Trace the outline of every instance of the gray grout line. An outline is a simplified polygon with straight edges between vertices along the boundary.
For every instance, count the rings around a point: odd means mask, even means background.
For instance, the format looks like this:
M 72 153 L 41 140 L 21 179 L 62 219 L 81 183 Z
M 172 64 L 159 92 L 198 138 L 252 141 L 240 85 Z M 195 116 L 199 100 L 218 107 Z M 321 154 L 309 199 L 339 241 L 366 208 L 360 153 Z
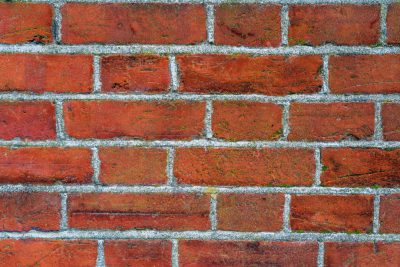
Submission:
M 173 93 L 178 91 L 179 85 L 179 72 L 177 64 L 175 55 L 170 55 L 169 58 L 169 62 L 170 80 L 170 92 Z
M 212 123 L 213 105 L 212 101 L 211 100 L 207 100 L 206 105 L 205 123 L 205 135 L 207 139 L 211 139 L 213 136 Z
M 315 149 L 315 154 L 316 168 L 315 177 L 313 186 L 320 186 L 321 182 L 320 178 L 322 171 L 321 154 L 321 150 L 318 148 Z
M 383 136 L 382 121 L 382 116 L 381 114 L 382 106 L 380 102 L 376 102 L 378 103 L 375 103 L 375 114 L 374 139 L 378 141 L 379 141 L 383 140 Z
M 380 195 L 378 194 L 376 194 L 374 198 L 374 205 L 373 222 L 373 233 L 378 235 L 380 226 L 380 221 L 379 217 L 381 216 L 379 215 L 380 209 Z
M 104 245 L 104 240 L 98 240 L 97 253 L 96 267 L 103 267 L 107 266 L 105 264 Z
M 61 7 L 64 2 L 62 1 L 58 1 L 60 2 L 54 2 L 53 7 L 54 14 L 53 17 L 53 29 L 54 39 L 55 43 L 61 43 L 62 39 L 62 30 L 61 32 L 62 22 Z
M 325 55 L 321 58 L 323 58 L 323 65 L 322 70 L 323 84 L 321 93 L 326 94 L 330 93 L 329 84 L 329 55 Z
M 207 39 L 208 43 L 213 44 L 215 40 L 214 39 L 214 26 L 215 14 L 214 5 L 210 4 L 206 4 L 206 9 L 207 19 L 206 23 L 207 31 Z
M 289 233 L 291 232 L 290 221 L 290 211 L 291 199 L 291 195 L 287 194 L 285 194 L 285 198 L 283 214 L 283 232 L 285 233 Z
M 318 251 L 317 266 L 320 267 L 324 267 L 324 252 L 325 254 L 324 243 L 322 242 L 318 242 Z
M 281 44 L 282 46 L 286 46 L 288 45 L 288 41 L 289 23 L 290 25 L 289 16 L 289 9 L 288 5 L 283 5 L 281 8 Z
M 174 267 L 179 267 L 179 243 L 177 239 L 173 239 L 171 240 L 172 244 L 171 263 L 171 266 Z
M 218 226 L 217 215 L 217 211 L 218 195 L 216 194 L 211 194 L 210 201 L 210 216 L 211 230 L 216 231 Z
M 57 100 L 56 102 L 55 100 L 55 111 L 56 127 L 57 139 L 60 140 L 65 140 L 67 139 L 67 135 L 65 131 L 65 127 L 63 113 L 63 103 L 61 100 Z
M 281 139 L 279 140 L 286 141 L 287 141 L 289 133 L 290 133 L 290 124 L 289 120 L 290 106 L 290 102 L 288 102 L 283 104 L 282 124 L 282 129 L 283 127 Z
M 167 184 L 170 186 L 176 186 L 177 182 L 175 177 L 174 174 L 174 165 L 175 149 L 173 148 L 168 148 L 167 153 L 167 164 L 166 168 L 167 180 Z
M 94 55 L 93 60 L 93 91 L 94 93 L 98 93 L 101 92 L 102 83 L 101 82 L 101 57 L 97 55 Z
M 99 152 L 97 147 L 93 147 L 92 149 L 91 147 L 92 153 L 92 158 L 91 162 L 93 171 L 93 178 L 92 180 L 95 185 L 101 185 L 100 178 L 99 179 L 100 175 L 101 163 L 99 156 Z
M 386 44 L 387 38 L 387 28 L 386 21 L 387 15 L 388 5 L 384 3 L 381 4 L 380 17 L 380 43 L 384 45 Z
M 68 229 L 68 195 L 65 193 L 63 193 L 59 196 L 61 196 L 61 202 L 60 219 L 60 228 L 61 230 L 65 230 Z

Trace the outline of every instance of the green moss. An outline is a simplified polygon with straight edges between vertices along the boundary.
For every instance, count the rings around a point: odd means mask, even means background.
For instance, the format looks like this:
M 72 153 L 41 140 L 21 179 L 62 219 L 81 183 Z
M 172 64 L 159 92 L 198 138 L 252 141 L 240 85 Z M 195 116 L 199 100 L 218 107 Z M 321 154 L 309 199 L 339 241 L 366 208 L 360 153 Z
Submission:
M 328 167 L 324 165 L 323 164 L 321 170 L 323 171 L 327 171 L 328 169 Z

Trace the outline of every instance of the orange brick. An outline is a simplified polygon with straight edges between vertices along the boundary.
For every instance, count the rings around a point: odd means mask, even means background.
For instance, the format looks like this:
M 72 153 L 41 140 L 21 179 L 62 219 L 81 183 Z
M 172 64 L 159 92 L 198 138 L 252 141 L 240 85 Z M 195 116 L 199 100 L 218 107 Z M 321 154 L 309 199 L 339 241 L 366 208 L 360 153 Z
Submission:
M 381 196 L 380 205 L 380 209 L 379 213 L 380 217 L 380 226 L 379 231 L 382 233 L 400 233 L 400 222 L 399 218 L 400 214 L 400 194 L 393 194 Z
M 383 135 L 385 140 L 393 141 L 397 141 L 400 140 L 400 104 L 392 103 L 384 103 L 382 106 L 382 119 Z

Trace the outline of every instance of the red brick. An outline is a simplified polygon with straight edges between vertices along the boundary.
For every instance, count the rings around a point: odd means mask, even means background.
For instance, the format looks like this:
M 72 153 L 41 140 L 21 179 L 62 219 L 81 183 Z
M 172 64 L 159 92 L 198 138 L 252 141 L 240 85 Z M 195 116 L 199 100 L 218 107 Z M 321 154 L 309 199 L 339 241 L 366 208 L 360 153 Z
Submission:
M 0 91 L 30 91 L 36 93 L 50 92 L 63 93 L 89 93 L 92 89 L 92 56 L 86 55 L 52 55 L 30 54 L 0 54 Z
M 386 103 L 382 105 L 382 119 L 383 135 L 385 140 L 396 141 L 400 140 L 400 104 L 390 103 Z
M 302 44 L 319 45 L 330 43 L 341 45 L 370 45 L 378 43 L 380 34 L 380 9 L 379 5 L 297 5 L 289 7 L 289 12 L 290 25 L 289 30 L 289 44 L 292 45 Z
M 331 92 L 340 94 L 351 93 L 379 94 L 380 93 L 400 93 L 400 55 L 390 54 L 392 55 L 359 55 L 337 56 L 331 56 L 330 59 L 329 76 Z
M 373 137 L 374 131 L 374 103 L 295 103 L 290 106 L 290 114 L 289 119 L 290 129 L 289 140 L 329 141 L 350 140 L 369 140 Z
M 89 149 L 81 148 L 59 148 L 51 147 L 47 148 L 33 147 L 20 148 L 16 149 L 10 148 L 0 147 L 0 183 L 40 183 L 44 184 L 63 183 L 90 183 L 93 173 L 91 166 L 91 153 Z
M 280 13 L 281 7 L 277 5 L 238 4 L 223 4 L 215 7 L 215 43 L 217 44 L 243 46 L 257 46 L 276 47 L 280 45 L 281 39 L 281 24 Z
M 388 6 L 387 21 L 386 20 L 387 26 L 387 43 L 390 44 L 399 44 L 400 42 L 400 19 L 399 21 L 400 13 L 400 4 L 392 4 Z
M 166 240 L 120 240 L 116 241 L 105 241 L 105 261 L 107 266 L 120 267 L 132 266 L 139 267 L 155 266 L 166 267 L 171 266 L 171 253 L 172 247 L 170 242 Z
M 0 227 L 1 231 L 28 231 L 34 229 L 38 229 L 47 231 L 54 230 L 59 230 L 60 222 L 60 199 L 59 194 L 53 193 L 36 193 L 14 192 L 12 193 L 0 193 Z
M 284 194 L 222 194 L 218 196 L 217 206 L 218 226 L 218 230 L 227 230 L 255 232 L 266 231 L 281 231 L 283 223 L 283 218 Z
M 341 243 L 327 242 L 325 245 L 325 266 L 329 267 L 340 266 L 354 266 L 373 267 L 377 266 L 382 267 L 400 266 L 400 243 L 387 243 L 381 242 L 371 243 L 355 243 L 345 242 Z
M 380 233 L 400 233 L 400 194 L 393 194 L 391 195 L 387 195 L 381 196 L 380 207 Z
M 91 267 L 96 265 L 97 249 L 97 242 L 85 240 L 72 240 L 44 240 L 38 239 L 16 240 L 7 239 L 3 240 L 0 240 L 0 261 L 2 266 L 41 266 L 45 267 L 50 266 L 63 266 L 86 267 Z
M 52 18 L 53 14 L 51 5 L 45 4 L 19 3 L 0 3 L 0 43 L 12 44 L 25 43 L 39 43 L 46 44 L 52 42 L 53 39 L 52 34 Z
M 108 148 L 101 148 L 99 153 L 101 164 L 100 179 L 102 183 L 109 184 L 159 184 L 166 183 L 167 179 L 166 174 L 167 158 L 167 154 L 166 150 L 160 149 L 133 148 L 121 147 L 110 147 Z
M 65 127 L 68 134 L 73 137 L 78 138 L 136 138 L 149 140 L 158 139 L 173 139 L 184 140 L 196 138 L 202 136 L 204 127 L 205 104 L 200 102 L 189 102 L 179 101 L 147 102 L 143 101 L 137 102 L 104 101 L 72 101 L 64 103 L 64 109 Z
M 69 227 L 83 229 L 112 229 L 116 230 L 139 229 L 180 230 L 206 230 L 210 228 L 209 217 L 209 209 L 210 199 L 209 195 L 191 194 L 181 194 L 177 193 L 173 194 L 160 193 L 144 194 L 130 194 L 95 193 L 91 194 L 74 194 L 69 197 L 68 212 Z
M 206 266 L 211 267 L 228 266 L 232 267 L 249 266 L 317 266 L 317 253 L 318 247 L 316 243 L 312 242 L 278 242 L 256 241 L 210 241 L 188 240 L 179 242 L 179 254 L 181 266 L 201 267 Z
M 0 138 L 3 139 L 9 140 L 17 138 L 32 140 L 38 140 L 55 139 L 56 135 L 55 108 L 53 104 L 49 102 L 0 102 Z
M 259 103 L 239 101 L 232 102 L 215 102 L 213 105 L 213 111 L 212 126 L 214 137 L 232 141 L 243 140 L 276 140 L 280 138 L 282 133 L 282 109 L 279 105 L 268 103 Z
M 369 149 L 343 148 L 322 149 L 322 157 L 323 171 L 321 175 L 321 181 L 324 186 L 356 187 L 369 186 L 396 187 L 400 186 L 400 171 L 398 167 L 400 163 L 400 149 L 395 150 Z
M 300 230 L 322 232 L 328 231 L 339 232 L 357 232 L 368 233 L 372 231 L 373 207 L 373 196 L 367 195 L 351 195 L 347 196 L 333 195 L 293 195 L 291 199 L 291 215 L 290 222 L 292 230 Z
M 267 149 L 235 148 L 180 148 L 176 150 L 174 174 L 179 183 L 185 184 L 206 185 L 234 185 L 253 186 L 258 185 L 271 186 L 294 185 L 312 185 L 315 170 L 314 161 L 314 154 L 312 150 L 296 149 Z
M 101 62 L 102 72 L 102 91 L 107 92 L 115 92 L 126 93 L 130 92 L 159 93 L 166 92 L 168 91 L 170 82 L 169 65 L 168 57 L 164 56 L 150 55 L 136 55 L 128 56 L 119 55 L 115 56 L 111 56 L 103 57 Z
M 319 74 L 322 64 L 321 57 L 313 55 L 309 56 L 257 56 L 259 57 L 244 55 L 182 55 L 176 57 L 180 67 L 181 81 L 181 86 L 179 90 L 183 92 L 208 93 L 256 94 L 275 95 L 302 94 L 311 94 L 319 91 L 322 84 L 320 73 Z
M 203 5 L 191 4 L 91 4 L 68 3 L 62 7 L 62 15 L 63 19 L 62 28 L 62 34 L 63 42 L 70 44 L 95 43 L 106 43 L 127 44 L 131 43 L 148 44 L 192 44 L 201 42 L 206 40 L 205 11 Z

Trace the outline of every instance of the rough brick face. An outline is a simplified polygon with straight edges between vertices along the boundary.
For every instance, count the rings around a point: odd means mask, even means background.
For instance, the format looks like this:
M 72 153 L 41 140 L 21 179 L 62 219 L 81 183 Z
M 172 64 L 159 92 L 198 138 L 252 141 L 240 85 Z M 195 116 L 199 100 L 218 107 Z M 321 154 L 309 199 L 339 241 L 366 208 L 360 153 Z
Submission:
M 217 149 L 209 148 L 205 149 L 199 148 L 177 149 L 176 153 L 174 173 L 179 183 L 185 184 L 206 185 L 246 185 L 251 186 L 258 185 L 271 186 L 294 185 L 301 185 L 306 186 L 312 184 L 312 177 L 315 171 L 313 151 L 301 149 L 241 149 L 225 148 Z
M 270 265 L 277 266 L 316 266 L 316 257 L 318 249 L 317 243 L 309 242 L 277 242 L 255 241 L 207 241 L 189 240 L 179 242 L 179 248 L 180 262 L 181 266 L 191 266 L 195 267 L 208 266 L 233 266 L 237 267 L 242 266 L 266 266 Z
M 280 138 L 282 134 L 282 108 L 278 105 L 267 103 L 256 103 L 240 101 L 235 102 L 215 102 L 213 108 L 212 129 L 215 137 L 232 141 L 243 140 L 276 140 Z
M 330 148 L 328 149 L 323 149 L 321 155 L 322 157 L 323 171 L 321 175 L 321 181 L 324 186 L 355 187 L 371 186 L 394 187 L 398 187 L 400 184 L 399 166 L 400 162 L 400 149 L 390 150 L 376 149 L 372 148 L 368 149 L 352 148 L 340 148 L 338 149 Z
M 119 55 L 117 56 L 111 56 L 103 57 L 101 62 L 102 70 L 102 91 L 107 92 L 127 93 L 130 92 L 160 93 L 168 91 L 170 81 L 168 65 L 169 66 L 168 58 L 164 56 L 148 55 L 125 56 Z
M 12 149 L 4 147 L 0 147 L 0 183 L 39 183 L 43 184 L 66 183 L 87 183 L 91 181 L 93 173 L 91 166 L 91 154 L 89 149 L 81 148 L 43 148 L 37 147 Z
M 171 251 L 172 247 L 170 242 L 166 240 L 119 240 L 117 241 L 105 241 L 105 253 L 106 265 L 115 267 L 132 266 L 144 267 L 151 266 L 158 266 L 167 267 L 171 266 Z
M 96 194 L 74 194 L 70 196 L 68 206 L 68 217 L 70 227 L 81 229 L 109 229 L 120 230 L 135 229 L 184 230 L 206 230 L 210 228 L 209 217 L 210 199 L 209 195 L 192 194 L 122 194 L 102 193 Z
M 289 140 L 331 141 L 348 140 L 361 140 L 365 139 L 370 140 L 374 133 L 374 105 L 371 103 L 331 103 L 327 104 L 301 103 L 296 103 L 290 106 L 290 118 L 289 116 L 290 129 Z
M 291 212 L 290 223 L 292 230 L 298 231 L 300 230 L 321 232 L 325 231 L 342 232 L 360 232 L 364 233 L 372 231 L 373 203 L 373 196 L 365 195 L 336 196 L 326 195 L 293 195 L 291 201 Z
M 101 164 L 100 181 L 105 184 L 160 184 L 165 183 L 167 179 L 166 175 L 167 155 L 167 151 L 160 149 L 127 148 L 117 148 L 111 147 L 109 148 L 101 148 L 99 153 Z
M 275 47 L 280 45 L 281 39 L 281 28 L 280 13 L 281 7 L 277 5 L 238 4 L 223 4 L 215 7 L 215 44 L 232 45 L 257 46 Z
M 55 106 L 50 102 L 0 102 L 0 138 L 8 140 L 16 138 L 31 140 L 38 140 L 55 139 L 56 135 L 55 116 Z
M 70 3 L 63 6 L 62 11 L 63 20 L 62 29 L 63 42 L 71 44 L 94 43 L 106 43 L 127 44 L 131 43 L 152 44 L 192 44 L 201 42 L 206 39 L 205 22 L 205 9 L 200 5 L 178 4 L 88 4 Z
M 299 45 L 303 44 L 318 45 L 329 43 L 340 45 L 370 45 L 378 43 L 380 32 L 379 15 L 380 9 L 378 5 L 298 5 L 289 7 L 289 17 L 290 21 L 289 34 L 289 41 L 290 45 Z
M 365 267 L 380 266 L 384 267 L 397 266 L 400 264 L 400 243 L 390 243 L 378 242 L 374 243 L 370 242 L 366 243 L 350 243 L 345 242 L 341 243 L 329 242 L 325 244 L 325 266 L 331 267 L 336 266 L 367 266 Z
M 386 103 L 382 105 L 382 119 L 383 135 L 385 140 L 398 141 L 400 140 L 400 104 L 390 103 Z
M 269 232 L 276 231 L 280 231 L 282 227 L 283 221 L 282 217 L 283 213 L 284 197 L 282 194 L 270 194 L 266 195 L 262 194 L 223 194 L 218 196 L 217 217 L 218 215 L 218 229 L 222 230 L 245 231 L 254 232 L 265 231 Z M 243 220 L 243 218 L 253 218 L 250 220 Z
M 388 8 L 387 19 L 386 24 L 387 22 L 387 42 L 390 44 L 399 44 L 400 42 L 400 23 L 399 19 L 400 15 L 400 4 L 390 4 Z
M 202 93 L 216 93 L 247 94 L 253 93 L 258 94 L 272 95 L 307 94 L 318 92 L 322 86 L 322 82 L 319 71 L 322 65 L 322 61 L 320 56 L 292 56 L 288 57 L 280 56 L 259 56 L 252 57 L 244 55 L 184 55 L 176 57 L 180 67 L 181 79 L 181 86 L 179 90 L 183 92 Z
M 151 140 L 160 139 L 172 139 L 184 140 L 196 138 L 203 134 L 204 124 L 205 104 L 200 102 L 185 102 L 181 101 L 165 102 L 128 102 L 106 101 L 71 101 L 64 105 L 65 110 L 64 114 L 67 133 L 73 137 L 80 138 L 98 138 L 102 139 L 111 138 L 134 138 Z
M 37 239 L 17 240 L 5 239 L 0 241 L 0 261 L 3 266 L 65 266 L 88 267 L 96 266 L 97 248 L 97 244 L 95 241 L 85 240 L 80 241 L 74 240 L 45 240 Z
M 61 204 L 59 194 L 55 193 L 34 193 L 17 192 L 13 193 L 0 193 L 0 213 L 2 214 L 0 218 L 0 229 L 3 231 L 26 231 L 34 229 L 47 231 L 54 230 L 59 230 L 60 222 L 60 206 Z
M 400 233 L 400 222 L 399 218 L 400 214 L 400 194 L 393 194 L 391 195 L 386 195 L 381 197 L 380 218 L 380 232 L 385 233 Z
M 52 18 L 53 14 L 51 5 L 47 4 L 16 3 L 0 3 L 0 43 L 10 44 L 29 43 L 37 43 L 46 44 L 52 42 L 53 39 L 52 34 Z
M 329 82 L 331 91 L 338 94 L 353 93 L 376 94 L 383 93 L 400 93 L 400 87 L 399 79 L 400 75 L 400 55 L 350 55 L 348 56 L 334 56 L 330 57 L 329 76 Z

